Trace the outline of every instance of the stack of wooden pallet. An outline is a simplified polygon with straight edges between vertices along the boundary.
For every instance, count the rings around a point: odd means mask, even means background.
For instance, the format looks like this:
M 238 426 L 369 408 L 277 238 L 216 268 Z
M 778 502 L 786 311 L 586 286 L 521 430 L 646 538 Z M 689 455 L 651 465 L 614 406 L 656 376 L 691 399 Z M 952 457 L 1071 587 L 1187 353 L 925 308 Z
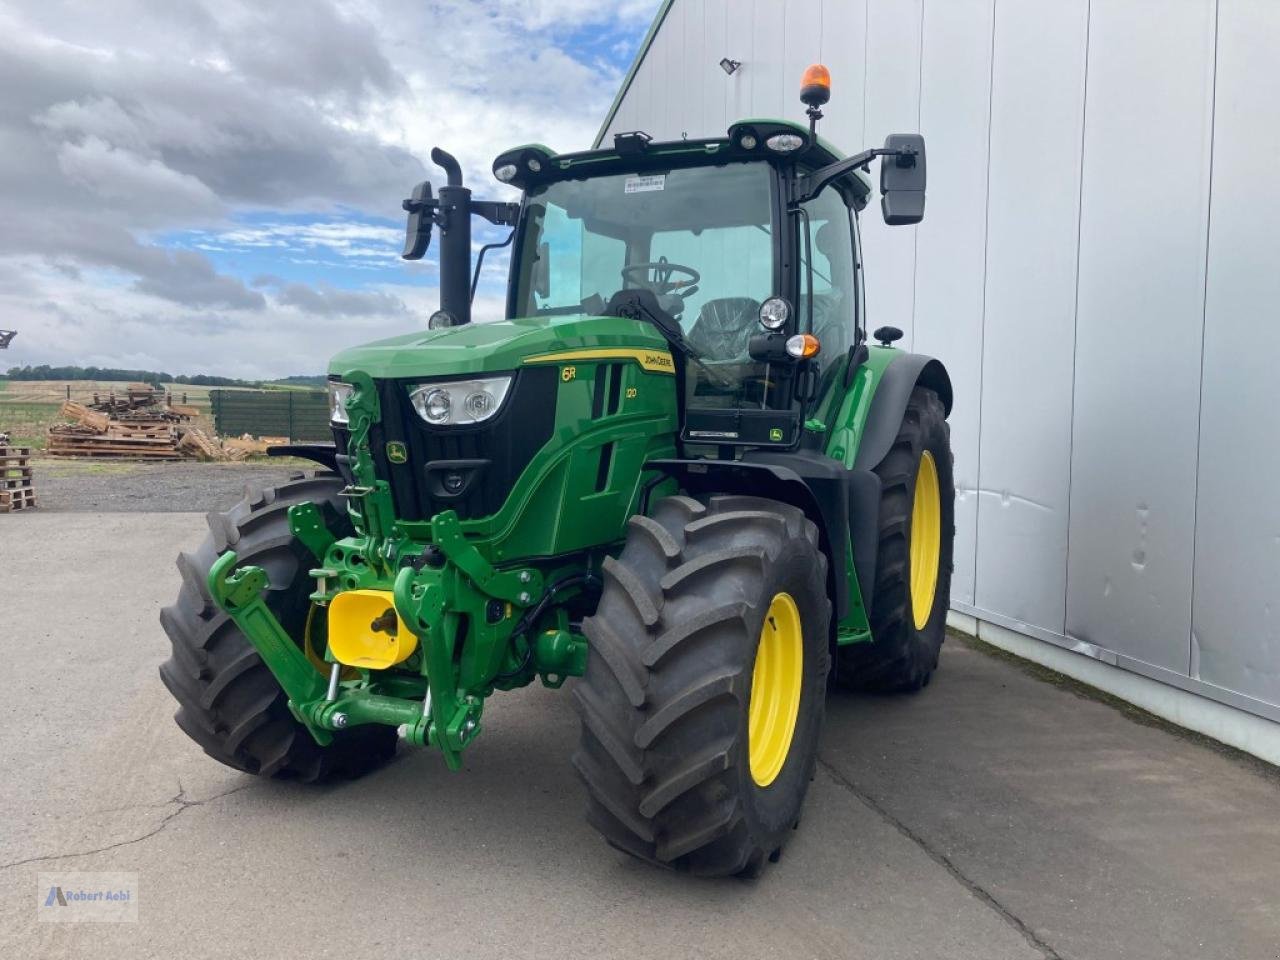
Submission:
M 32 469 L 30 465 L 30 448 L 0 445 L 0 514 L 36 507 L 35 493 L 32 484 Z
M 117 418 L 124 419 L 136 411 L 141 411 L 143 416 L 165 416 L 171 419 L 179 419 L 183 416 L 174 412 L 168 402 L 169 398 L 164 390 L 145 384 L 131 384 L 123 394 L 109 393 L 104 396 L 95 392 L 91 408 L 106 412 Z
M 164 415 L 149 417 L 134 413 L 127 420 L 117 419 L 104 412 L 68 400 L 62 405 L 61 416 L 74 422 L 54 426 L 49 429 L 47 452 L 53 456 L 122 457 L 165 460 L 179 459 L 182 455 L 178 449 L 179 433 L 172 420 Z

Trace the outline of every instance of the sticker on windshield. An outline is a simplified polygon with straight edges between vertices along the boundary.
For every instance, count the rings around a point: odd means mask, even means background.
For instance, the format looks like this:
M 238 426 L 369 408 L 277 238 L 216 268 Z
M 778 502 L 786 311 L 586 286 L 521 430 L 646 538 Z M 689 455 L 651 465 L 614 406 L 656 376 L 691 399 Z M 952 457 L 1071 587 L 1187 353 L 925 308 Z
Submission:
M 652 175 L 648 176 L 628 176 L 624 183 L 624 193 L 629 194 L 656 191 L 663 191 L 665 187 L 665 175 Z

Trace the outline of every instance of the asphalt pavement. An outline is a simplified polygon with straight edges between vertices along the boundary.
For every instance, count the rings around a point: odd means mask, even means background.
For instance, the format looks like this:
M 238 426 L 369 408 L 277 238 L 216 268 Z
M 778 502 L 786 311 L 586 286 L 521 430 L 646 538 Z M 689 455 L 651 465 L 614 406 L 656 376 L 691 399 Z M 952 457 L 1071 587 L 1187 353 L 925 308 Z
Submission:
M 565 693 L 532 688 L 491 700 L 485 730 L 455 775 L 430 751 L 403 747 L 394 763 L 365 780 L 319 788 L 257 780 L 209 760 L 172 722 L 173 703 L 155 673 L 168 648 L 157 615 L 178 589 L 174 553 L 203 535 L 203 517 L 184 513 L 56 513 L 37 510 L 0 519 L 0 958 L 145 957 L 687 958 L 1206 958 L 1276 960 L 1280 955 L 1280 778 L 1275 771 L 1087 696 L 1065 681 L 958 640 L 948 642 L 935 683 L 914 697 L 833 697 L 804 820 L 782 859 L 755 882 L 694 880 L 632 861 L 606 846 L 582 819 L 583 793 L 569 764 L 577 723 Z M 130 923 L 50 923 L 41 877 L 74 870 L 136 873 L 137 920 Z

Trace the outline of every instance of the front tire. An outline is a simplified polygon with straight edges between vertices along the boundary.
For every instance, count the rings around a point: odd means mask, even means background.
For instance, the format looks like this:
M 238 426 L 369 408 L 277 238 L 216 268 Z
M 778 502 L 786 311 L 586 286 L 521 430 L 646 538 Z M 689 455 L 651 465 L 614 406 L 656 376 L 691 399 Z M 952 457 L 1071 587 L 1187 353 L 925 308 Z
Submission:
M 596 614 L 583 622 L 589 646 L 586 674 L 573 690 L 583 725 L 574 763 L 588 790 L 587 819 L 618 849 L 652 862 L 700 875 L 755 875 L 768 857 L 776 857 L 795 826 L 814 769 L 829 663 L 830 604 L 826 591 L 826 559 L 819 549 L 817 528 L 797 508 L 762 498 L 714 495 L 707 503 L 677 495 L 657 502 L 652 517 L 632 517 L 624 550 L 604 564 L 605 584 Z
M 246 497 L 228 511 L 208 514 L 210 533 L 196 551 L 179 554 L 177 564 L 184 580 L 175 604 L 162 609 L 160 621 L 172 644 L 172 654 L 159 669 L 161 679 L 180 705 L 174 717 L 179 727 L 217 761 L 247 773 L 310 782 L 359 776 L 382 764 L 395 753 L 395 729 L 373 724 L 335 733 L 332 745 L 322 749 L 289 711 L 283 690 L 239 627 L 212 600 L 206 583 L 211 566 L 225 550 L 234 548 L 241 563 L 260 567 L 268 574 L 267 605 L 292 638 L 303 638 L 312 609 L 309 596 L 314 584 L 308 573 L 315 560 L 289 529 L 287 511 L 293 503 L 314 502 L 333 531 L 343 536 L 349 522 L 338 494 L 343 481 L 332 474 L 300 477 L 272 490 L 246 489 Z

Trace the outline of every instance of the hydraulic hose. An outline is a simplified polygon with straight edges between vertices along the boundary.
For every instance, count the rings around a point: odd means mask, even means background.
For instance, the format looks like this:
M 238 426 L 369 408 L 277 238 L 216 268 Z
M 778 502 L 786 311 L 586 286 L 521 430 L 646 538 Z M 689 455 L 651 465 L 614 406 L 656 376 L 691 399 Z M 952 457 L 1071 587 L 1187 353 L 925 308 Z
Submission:
M 596 590 L 602 589 L 602 582 L 594 574 L 586 573 L 567 576 L 549 586 L 535 605 L 527 610 L 513 628 L 511 639 L 527 634 L 558 593 L 570 588 L 580 586 Z M 495 675 L 494 681 L 509 680 L 519 677 L 529 666 L 533 658 L 535 641 L 525 636 L 526 649 L 520 664 L 512 670 Z

